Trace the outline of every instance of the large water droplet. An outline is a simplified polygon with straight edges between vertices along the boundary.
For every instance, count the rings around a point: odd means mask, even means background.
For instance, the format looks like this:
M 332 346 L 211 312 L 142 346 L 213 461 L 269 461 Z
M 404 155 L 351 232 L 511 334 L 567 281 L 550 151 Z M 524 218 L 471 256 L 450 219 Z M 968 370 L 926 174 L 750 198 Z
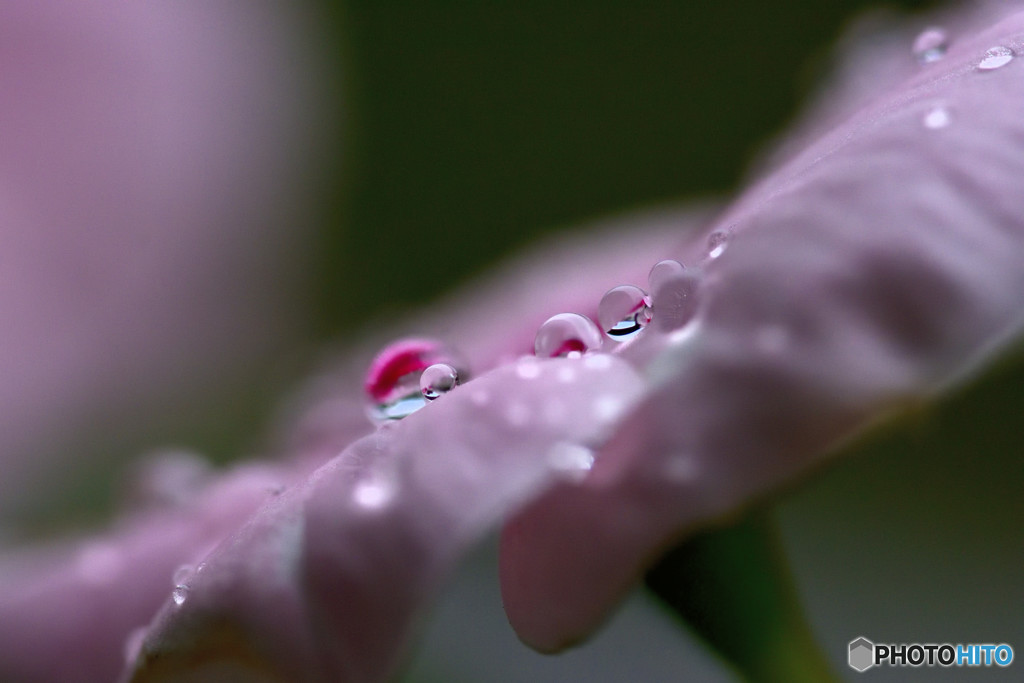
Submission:
M 978 65 L 978 69 L 983 70 L 993 70 L 1004 66 L 1013 60 L 1014 56 L 1013 50 L 1008 47 L 999 45 L 989 48 L 981 61 Z
M 458 371 L 451 365 L 444 363 L 439 363 L 427 367 L 420 376 L 420 389 L 424 398 L 431 401 L 452 390 L 459 382 Z
M 661 261 L 654 265 L 650 271 L 648 279 L 649 292 L 654 293 L 664 282 L 673 278 L 683 273 L 685 269 L 684 265 L 678 261 L 669 259 Z
M 426 339 L 403 339 L 389 345 L 376 356 L 368 370 L 364 385 L 365 392 L 370 403 L 369 416 L 379 423 L 403 418 L 423 407 L 426 402 L 421 386 L 421 374 L 430 366 L 443 363 L 453 368 L 460 366 L 453 359 L 453 355 L 438 341 Z
M 912 49 L 914 55 L 918 62 L 922 64 L 930 63 L 941 59 L 947 51 L 949 42 L 948 35 L 943 29 L 934 27 L 925 30 L 918 35 L 913 44 Z
M 610 338 L 617 341 L 624 341 L 635 336 L 651 322 L 651 300 L 645 291 L 633 285 L 621 285 L 610 290 L 602 297 L 598 309 L 598 317 L 601 327 Z
M 600 347 L 602 343 L 601 333 L 590 318 L 576 313 L 562 313 L 551 317 L 539 327 L 535 340 L 535 355 L 544 358 L 571 356 L 577 356 Z
M 728 246 L 728 235 L 726 231 L 720 231 L 711 232 L 707 241 L 708 257 L 712 259 L 717 259 L 724 253 Z
M 926 128 L 934 130 L 945 128 L 950 124 L 951 118 L 948 110 L 943 107 L 935 107 L 924 116 L 923 121 Z

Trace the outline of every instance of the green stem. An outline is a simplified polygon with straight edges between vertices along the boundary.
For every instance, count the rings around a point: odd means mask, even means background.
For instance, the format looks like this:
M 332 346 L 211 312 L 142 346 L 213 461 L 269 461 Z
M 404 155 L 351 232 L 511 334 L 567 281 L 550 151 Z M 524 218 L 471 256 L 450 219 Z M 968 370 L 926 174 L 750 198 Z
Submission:
M 688 539 L 668 552 L 646 576 L 646 585 L 683 622 L 695 631 L 750 681 L 786 681 L 794 683 L 815 683 L 838 680 L 817 646 L 799 607 L 799 602 L 776 532 L 766 513 L 758 511 L 749 513 L 731 526 L 704 532 Z

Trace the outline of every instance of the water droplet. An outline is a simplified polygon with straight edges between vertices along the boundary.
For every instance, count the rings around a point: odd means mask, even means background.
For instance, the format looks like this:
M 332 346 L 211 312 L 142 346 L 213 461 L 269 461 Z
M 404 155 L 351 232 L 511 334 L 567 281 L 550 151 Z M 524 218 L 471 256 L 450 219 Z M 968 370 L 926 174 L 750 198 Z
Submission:
M 394 481 L 387 477 L 378 474 L 371 475 L 357 483 L 352 492 L 352 501 L 360 508 L 366 511 L 374 511 L 382 509 L 388 505 L 394 497 L 396 486 Z
M 666 281 L 682 274 L 685 270 L 683 264 L 678 261 L 669 259 L 661 261 L 654 265 L 650 271 L 648 279 L 649 291 L 653 293 Z
M 913 44 L 912 49 L 914 55 L 918 62 L 922 64 L 934 62 L 942 58 L 947 51 L 949 42 L 948 35 L 943 29 L 933 27 L 925 30 L 918 35 Z
M 541 368 L 539 363 L 535 357 L 527 356 L 523 356 L 516 364 L 516 373 L 519 378 L 524 379 L 535 379 L 540 376 Z
M 632 285 L 621 285 L 606 292 L 599 303 L 598 317 L 601 327 L 610 338 L 617 341 L 624 341 L 637 335 L 650 323 L 652 315 L 650 298 L 644 290 Z
M 927 113 L 923 119 L 924 126 L 929 129 L 941 129 L 946 127 L 950 124 L 951 120 L 948 110 L 943 107 L 935 107 Z
M 422 408 L 426 403 L 420 382 L 422 373 L 428 368 L 436 364 L 446 364 L 455 369 L 461 365 L 454 361 L 454 356 L 438 341 L 426 339 L 403 339 L 389 345 L 377 355 L 371 364 L 364 383 L 364 389 L 370 403 L 369 416 L 378 422 L 401 419 Z
M 558 472 L 571 481 L 578 483 L 585 479 L 593 467 L 595 459 L 593 451 L 583 445 L 567 442 L 558 442 L 551 447 L 548 456 L 548 462 L 552 469 Z
M 707 242 L 708 252 L 708 257 L 712 259 L 717 259 L 724 253 L 728 246 L 728 234 L 724 231 L 715 231 L 710 234 Z
M 422 372 L 419 382 L 420 389 L 424 398 L 431 401 L 450 391 L 459 384 L 459 378 L 457 370 L 451 365 L 444 363 L 438 363 L 428 367 Z
M 551 317 L 539 327 L 535 340 L 535 353 L 537 357 L 547 358 L 575 356 L 591 351 L 600 347 L 602 343 L 601 333 L 590 318 L 576 313 L 562 313 Z
M 653 324 L 661 331 L 670 332 L 681 327 L 693 318 L 698 308 L 698 291 L 700 283 L 700 275 L 697 269 L 684 269 L 678 272 L 666 275 L 652 292 L 652 300 L 655 313 Z
M 195 571 L 191 564 L 183 564 L 176 569 L 172 576 L 172 585 L 177 586 L 182 586 L 187 585 L 188 581 L 194 576 Z
M 172 594 L 172 600 L 176 606 L 182 606 L 185 602 L 187 598 L 189 590 L 188 585 L 179 585 L 174 587 Z
M 1008 47 L 999 45 L 989 48 L 981 61 L 978 65 L 978 69 L 983 70 L 993 70 L 1004 66 L 1013 60 L 1014 56 L 1013 50 Z

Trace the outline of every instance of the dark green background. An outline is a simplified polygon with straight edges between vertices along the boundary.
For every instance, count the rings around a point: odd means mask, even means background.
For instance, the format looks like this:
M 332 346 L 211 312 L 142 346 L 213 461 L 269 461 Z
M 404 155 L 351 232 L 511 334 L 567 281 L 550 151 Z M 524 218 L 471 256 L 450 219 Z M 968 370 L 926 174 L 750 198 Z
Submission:
M 789 2 L 387 2 L 360 0 L 333 9 L 345 77 L 348 122 L 345 178 L 331 185 L 333 214 L 324 231 L 319 297 L 322 331 L 348 330 L 365 315 L 368 299 L 379 314 L 427 300 L 483 268 L 496 257 L 550 229 L 645 204 L 733 190 L 753 152 L 782 129 L 828 63 L 829 48 L 851 17 L 880 4 L 866 1 L 804 0 Z M 902 1 L 898 7 L 918 9 L 931 3 Z

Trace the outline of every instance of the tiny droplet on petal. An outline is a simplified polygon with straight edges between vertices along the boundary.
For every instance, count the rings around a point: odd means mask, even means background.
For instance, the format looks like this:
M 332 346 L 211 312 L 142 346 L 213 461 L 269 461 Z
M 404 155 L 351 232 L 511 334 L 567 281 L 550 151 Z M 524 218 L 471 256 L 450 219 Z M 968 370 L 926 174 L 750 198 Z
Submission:
M 184 604 L 187 598 L 189 589 L 187 585 L 179 585 L 174 587 L 172 594 L 172 599 L 175 605 L 180 607 Z
M 632 285 L 621 285 L 606 292 L 599 303 L 598 312 L 599 323 L 607 336 L 616 341 L 623 341 L 635 337 L 649 324 L 652 318 L 651 299 L 643 289 Z
M 548 454 L 548 462 L 551 468 L 569 480 L 577 483 L 583 481 L 592 469 L 595 459 L 594 452 L 589 448 L 580 444 L 568 442 L 558 442 L 552 446 Z
M 943 29 L 933 27 L 922 31 L 916 38 L 912 47 L 912 52 L 919 63 L 925 64 L 937 61 L 945 55 L 949 45 L 948 34 Z
M 421 374 L 419 384 L 423 397 L 429 401 L 433 401 L 442 395 L 449 392 L 459 384 L 459 377 L 457 369 L 447 363 L 437 363 L 426 368 Z
M 948 110 L 943 107 L 935 107 L 925 115 L 923 122 L 926 128 L 934 130 L 945 128 L 950 124 L 951 120 Z
M 176 587 L 179 586 L 186 586 L 195 574 L 195 570 L 192 565 L 187 564 L 183 564 L 176 569 L 172 576 L 172 585 Z
M 1011 62 L 1014 57 L 1013 49 L 1000 45 L 989 48 L 982 59 L 977 68 L 980 70 L 992 70 L 1000 68 Z
M 598 348 L 602 345 L 602 335 L 590 318 L 576 313 L 562 313 L 551 317 L 541 325 L 535 338 L 535 356 L 543 358 L 567 357 L 578 356 Z
M 724 253 L 728 246 L 728 234 L 724 231 L 719 230 L 711 233 L 707 241 L 708 257 L 712 259 L 717 259 Z
M 648 278 L 649 292 L 654 292 L 666 281 L 681 274 L 685 271 L 684 265 L 678 261 L 669 259 L 656 263 L 651 269 Z

